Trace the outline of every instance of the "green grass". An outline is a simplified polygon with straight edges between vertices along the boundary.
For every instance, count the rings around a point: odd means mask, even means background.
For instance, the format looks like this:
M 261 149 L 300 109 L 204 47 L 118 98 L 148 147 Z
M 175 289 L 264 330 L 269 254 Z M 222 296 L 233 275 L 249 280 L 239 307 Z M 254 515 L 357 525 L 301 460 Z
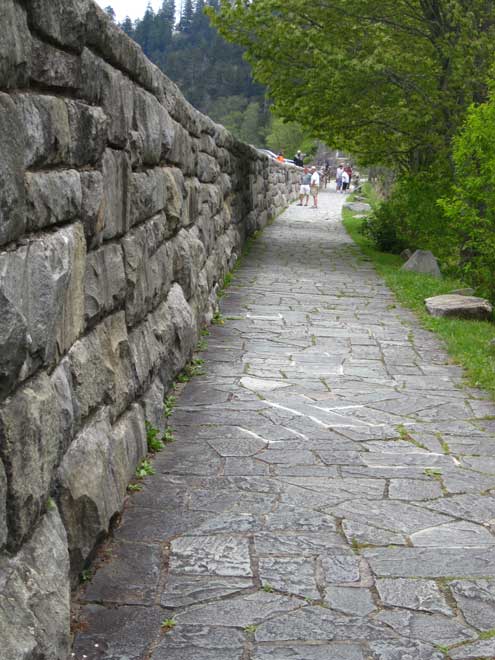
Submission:
M 351 211 L 344 209 L 343 214 L 344 225 L 348 233 L 361 249 L 373 262 L 377 271 L 394 292 L 400 303 L 416 312 L 423 326 L 441 336 L 453 361 L 465 368 L 468 384 L 475 387 L 486 389 L 495 400 L 495 348 L 488 343 L 495 338 L 495 325 L 487 321 L 479 321 L 438 318 L 430 316 L 425 310 L 424 299 L 431 296 L 444 294 L 464 286 L 462 282 L 448 278 L 438 279 L 430 276 L 399 270 L 404 262 L 399 256 L 378 251 L 369 239 L 360 232 L 364 220 L 354 217 Z

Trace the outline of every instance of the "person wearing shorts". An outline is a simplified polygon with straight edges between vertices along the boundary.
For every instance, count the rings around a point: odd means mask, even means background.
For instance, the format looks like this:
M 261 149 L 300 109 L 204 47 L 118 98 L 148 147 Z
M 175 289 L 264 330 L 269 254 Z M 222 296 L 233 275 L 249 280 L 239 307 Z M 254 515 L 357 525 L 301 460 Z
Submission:
M 342 192 L 345 193 L 348 191 L 350 185 L 350 181 L 348 172 L 345 169 L 342 173 Z
M 299 196 L 300 202 L 299 200 L 298 206 L 303 206 L 303 200 L 305 196 L 306 200 L 304 206 L 308 206 L 310 192 L 311 174 L 306 166 L 302 174 Z
M 318 202 L 318 195 L 320 183 L 320 176 L 315 166 L 311 168 L 310 191 L 313 198 L 313 208 L 317 208 Z

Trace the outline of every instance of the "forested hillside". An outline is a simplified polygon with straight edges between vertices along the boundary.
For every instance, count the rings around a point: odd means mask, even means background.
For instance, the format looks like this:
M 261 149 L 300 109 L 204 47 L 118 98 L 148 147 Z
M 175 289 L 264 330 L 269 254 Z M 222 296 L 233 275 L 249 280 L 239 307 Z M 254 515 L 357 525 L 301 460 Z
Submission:
M 175 0 L 164 0 L 160 9 L 156 13 L 149 4 L 143 17 L 134 22 L 128 17 L 120 24 L 121 28 L 141 46 L 146 55 L 177 83 L 188 100 L 201 111 L 223 124 L 244 141 L 260 146 L 264 146 L 271 121 L 271 116 L 264 86 L 253 81 L 250 65 L 242 58 L 243 48 L 225 41 L 212 26 L 204 11 L 206 4 L 217 10 L 217 0 L 195 0 L 184 0 L 179 21 Z M 115 17 L 110 5 L 106 12 Z

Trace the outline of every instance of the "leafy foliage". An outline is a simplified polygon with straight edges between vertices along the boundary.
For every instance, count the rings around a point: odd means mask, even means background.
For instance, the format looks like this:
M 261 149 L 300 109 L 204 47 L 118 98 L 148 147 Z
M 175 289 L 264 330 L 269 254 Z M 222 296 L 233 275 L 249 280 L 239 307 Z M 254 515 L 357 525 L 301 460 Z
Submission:
M 375 243 L 379 249 L 391 252 L 399 252 L 405 248 L 416 249 L 430 249 L 439 257 L 448 260 L 449 248 L 448 223 L 442 210 L 436 203 L 440 194 L 448 194 L 450 187 L 450 176 L 447 165 L 440 163 L 416 174 L 403 175 L 395 184 L 388 199 L 383 202 L 374 205 L 373 212 L 364 224 L 363 230 Z
M 456 179 L 452 196 L 444 198 L 439 202 L 449 221 L 454 255 L 459 269 L 466 281 L 478 288 L 481 293 L 495 300 L 495 97 L 493 93 L 488 102 L 470 109 L 465 125 L 454 141 L 454 158 Z
M 269 87 L 279 115 L 309 127 L 324 141 L 357 155 L 364 164 L 387 163 L 401 172 L 418 172 L 442 154 L 447 156 L 451 139 L 462 120 L 465 110 L 470 102 L 484 99 L 486 70 L 493 52 L 493 0 L 380 0 L 319 0 L 309 3 L 304 0 L 222 0 L 221 10 L 214 18 L 214 23 L 223 35 L 244 47 L 257 79 Z

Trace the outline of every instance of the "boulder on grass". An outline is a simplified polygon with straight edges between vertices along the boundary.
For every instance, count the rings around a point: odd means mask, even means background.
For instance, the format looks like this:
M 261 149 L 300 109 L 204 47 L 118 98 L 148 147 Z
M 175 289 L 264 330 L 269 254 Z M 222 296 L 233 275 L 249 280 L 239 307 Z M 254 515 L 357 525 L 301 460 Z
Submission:
M 493 310 L 492 305 L 486 300 L 481 298 L 454 294 L 446 294 L 425 299 L 426 310 L 433 316 L 440 317 L 449 317 L 465 319 L 482 320 L 486 320 L 490 318 Z
M 348 202 L 344 204 L 344 208 L 345 208 L 355 213 L 368 213 L 372 210 L 370 205 L 367 203 L 356 201 L 358 202 Z
M 440 278 L 442 277 L 437 260 L 430 250 L 416 250 L 412 256 L 408 260 L 401 268 L 401 270 L 410 271 L 429 275 Z
M 400 254 L 400 256 L 405 262 L 408 261 L 410 259 L 413 253 L 412 252 L 409 248 L 405 248 Z

